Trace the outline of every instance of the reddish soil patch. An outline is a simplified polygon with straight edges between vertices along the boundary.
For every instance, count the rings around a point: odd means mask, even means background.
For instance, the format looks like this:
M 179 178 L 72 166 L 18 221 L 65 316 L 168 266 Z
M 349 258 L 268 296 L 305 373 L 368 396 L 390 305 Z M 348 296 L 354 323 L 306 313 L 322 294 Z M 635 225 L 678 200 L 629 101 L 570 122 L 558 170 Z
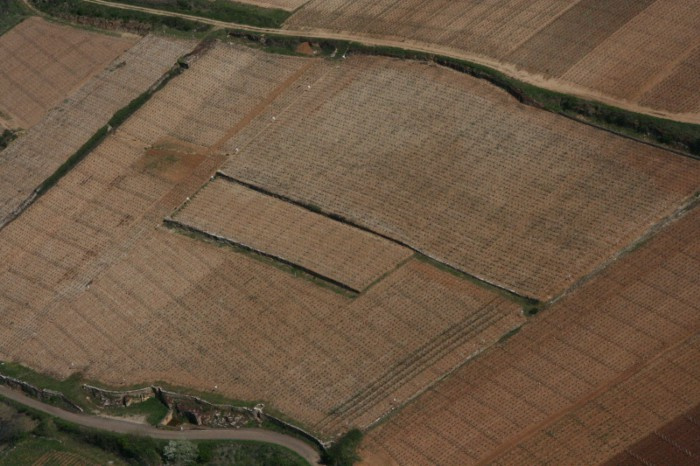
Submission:
M 188 177 L 201 162 L 204 158 L 206 149 L 204 148 L 170 138 L 164 138 L 146 150 L 144 154 L 135 164 L 136 169 L 165 180 L 177 183 Z
M 296 47 L 295 51 L 302 54 L 307 55 L 314 55 L 317 53 L 316 52 L 313 48 L 309 42 L 303 42 Z

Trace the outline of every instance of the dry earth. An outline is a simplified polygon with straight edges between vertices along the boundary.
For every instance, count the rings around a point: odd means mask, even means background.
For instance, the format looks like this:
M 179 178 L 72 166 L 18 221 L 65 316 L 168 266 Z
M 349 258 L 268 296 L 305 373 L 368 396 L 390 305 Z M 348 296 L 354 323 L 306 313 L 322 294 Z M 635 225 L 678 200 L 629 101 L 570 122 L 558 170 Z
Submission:
M 401 464 L 516 464 L 596 464 L 607 460 L 696 406 L 700 397 L 700 280 L 696 271 L 700 269 L 700 241 L 695 233 L 700 227 L 700 212 L 697 208 L 630 255 L 623 258 L 598 277 L 547 310 L 506 343 L 469 364 L 372 432 L 364 444 L 365 465 Z
M 30 17 L 0 37 L 0 114 L 8 127 L 29 129 L 40 121 L 48 110 L 59 104 L 69 95 L 135 43 L 137 38 L 123 38 L 94 33 L 49 22 L 37 17 Z

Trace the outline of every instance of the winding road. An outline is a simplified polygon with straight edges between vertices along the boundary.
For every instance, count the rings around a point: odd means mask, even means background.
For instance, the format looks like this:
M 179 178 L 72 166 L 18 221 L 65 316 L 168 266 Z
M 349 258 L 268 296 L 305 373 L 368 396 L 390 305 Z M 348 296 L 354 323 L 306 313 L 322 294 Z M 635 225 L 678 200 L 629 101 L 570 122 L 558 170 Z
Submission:
M 406 40 L 392 40 L 348 33 L 314 29 L 286 29 L 264 28 L 206 18 L 192 15 L 102 0 L 82 0 L 87 2 L 120 9 L 138 11 L 160 16 L 177 17 L 211 25 L 220 28 L 227 28 L 267 34 L 314 39 L 321 39 L 351 41 L 371 46 L 391 47 L 411 51 L 439 55 L 483 65 L 501 72 L 509 76 L 530 84 L 553 91 L 573 95 L 585 99 L 592 100 L 633 112 L 687 123 L 700 124 L 700 114 L 696 113 L 684 114 L 670 113 L 639 105 L 633 102 L 623 100 L 570 83 L 557 79 L 545 77 L 518 69 L 514 65 L 464 51 L 421 42 Z M 22 0 L 31 7 L 29 0 Z
M 209 429 L 176 431 L 161 429 L 148 425 L 114 419 L 69 412 L 57 407 L 43 403 L 20 392 L 0 385 L 0 396 L 45 413 L 81 426 L 123 434 L 132 434 L 167 440 L 242 440 L 266 442 L 287 448 L 297 453 L 312 465 L 320 464 L 320 455 L 316 449 L 298 438 L 267 430 L 253 428 L 233 429 Z

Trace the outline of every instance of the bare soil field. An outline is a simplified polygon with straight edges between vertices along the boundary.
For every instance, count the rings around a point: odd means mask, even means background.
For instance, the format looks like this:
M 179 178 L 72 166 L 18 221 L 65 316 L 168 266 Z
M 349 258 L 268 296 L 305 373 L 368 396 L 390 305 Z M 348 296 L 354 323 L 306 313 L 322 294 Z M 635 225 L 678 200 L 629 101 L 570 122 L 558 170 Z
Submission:
M 628 447 L 624 451 L 606 462 L 604 466 L 639 466 L 647 464 L 672 464 L 680 466 L 694 466 L 700 461 L 700 405 L 698 405 L 635 444 Z
M 606 133 L 524 105 L 487 83 L 435 66 L 380 58 L 352 57 L 342 62 L 321 62 L 300 79 L 307 86 L 291 86 L 222 147 L 231 155 L 221 171 L 235 179 L 313 206 L 401 242 L 455 268 L 522 295 L 546 300 L 559 294 L 635 240 L 700 188 L 700 163 Z
M 103 71 L 89 80 L 79 89 L 46 115 L 41 121 L 3 151 L 0 160 L 0 227 L 31 196 L 35 189 L 84 144 L 101 127 L 106 124 L 115 112 L 125 106 L 159 80 L 176 62 L 178 58 L 194 48 L 194 42 L 172 40 L 149 36 L 142 39 L 133 47 L 124 53 Z
M 248 254 L 165 229 L 161 221 L 210 179 L 226 156 L 216 148 L 244 121 L 258 114 L 257 106 L 277 95 L 293 70 L 285 72 L 286 57 L 276 57 L 282 64 L 258 62 L 270 72 L 279 70 L 282 77 L 255 96 L 225 125 L 197 140 L 183 123 L 187 116 L 170 118 L 155 111 L 175 92 L 213 63 L 204 56 L 169 84 L 24 213 L 0 231 L 0 301 L 5 323 L 0 330 L 0 358 L 21 361 L 35 368 L 62 377 L 81 371 L 87 378 L 113 385 L 144 383 L 160 380 L 205 391 L 214 390 L 235 399 L 262 400 L 328 438 L 354 425 L 367 426 L 430 386 L 434 381 L 494 343 L 524 321 L 520 307 L 500 295 L 416 258 L 407 262 L 354 299 Z M 248 90 L 245 80 L 238 73 L 224 74 L 218 86 Z M 223 115 L 247 101 L 230 91 Z M 245 62 L 247 50 L 227 47 L 229 57 L 239 54 Z M 203 148 L 174 137 L 178 135 L 212 145 Z M 153 137 L 144 128 L 160 127 L 161 136 Z M 217 57 L 219 45 L 208 51 Z M 218 65 L 225 70 L 229 66 L 224 59 Z
M 413 251 L 377 236 L 272 197 L 219 177 L 204 187 L 173 218 L 180 223 L 213 236 L 229 240 L 234 243 L 295 264 L 358 292 L 363 290 L 411 256 Z
M 610 97 L 681 115 L 700 113 L 700 102 L 688 101 L 672 87 L 662 85 L 663 81 L 677 82 L 686 72 L 688 66 L 697 71 L 697 61 L 690 61 L 684 66 L 690 51 L 700 45 L 700 19 L 696 3 L 685 0 L 643 0 L 634 2 L 599 0 L 541 0 L 535 1 L 509 0 L 501 2 L 458 2 L 442 0 L 381 1 L 359 0 L 311 0 L 284 23 L 286 28 L 342 32 L 435 45 L 451 51 L 458 51 L 528 72 L 534 79 L 545 78 L 544 85 L 584 95 Z M 690 79 L 694 83 L 700 73 L 696 72 Z
M 31 17 L 0 37 L 0 113 L 8 122 L 8 127 L 28 129 L 40 121 L 48 110 L 59 104 L 67 96 L 125 51 L 136 43 L 136 38 L 124 38 L 94 33 L 79 29 L 48 22 L 38 17 Z
M 547 310 L 505 343 L 469 364 L 369 434 L 364 446 L 365 464 L 541 464 L 597 464 L 608 459 L 697 405 L 700 394 L 700 280 L 696 272 L 700 266 L 700 241 L 694 233 L 700 226 L 700 209 L 695 209 L 637 250 L 618 261 L 600 275 Z

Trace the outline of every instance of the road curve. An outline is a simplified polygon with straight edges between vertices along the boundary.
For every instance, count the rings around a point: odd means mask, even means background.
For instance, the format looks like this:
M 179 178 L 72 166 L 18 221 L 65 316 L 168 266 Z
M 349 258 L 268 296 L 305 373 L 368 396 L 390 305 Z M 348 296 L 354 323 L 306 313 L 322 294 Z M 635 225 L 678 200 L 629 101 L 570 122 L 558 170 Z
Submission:
M 244 440 L 265 442 L 285 447 L 297 453 L 312 465 L 320 464 L 320 456 L 316 449 L 298 438 L 267 430 L 251 428 L 233 429 L 209 429 L 174 431 L 161 429 L 148 425 L 114 419 L 69 412 L 57 407 L 43 403 L 20 392 L 0 385 L 0 397 L 4 397 L 29 407 L 81 426 L 123 434 L 132 434 L 151 437 L 156 439 L 177 440 Z
M 371 46 L 391 47 L 411 51 L 439 55 L 487 66 L 524 82 L 553 91 L 573 95 L 582 98 L 595 101 L 636 113 L 687 123 L 700 124 L 700 113 L 681 114 L 665 112 L 626 101 L 567 82 L 534 74 L 518 69 L 513 65 L 466 52 L 425 43 L 406 40 L 390 40 L 360 35 L 350 34 L 346 32 L 340 33 L 323 30 L 301 29 L 303 30 L 264 28 L 229 22 L 151 8 L 112 2 L 104 0 L 82 0 L 86 2 L 121 9 L 138 11 L 155 15 L 182 18 L 222 28 L 227 28 L 267 34 L 296 37 L 302 36 L 311 39 L 321 39 L 351 41 Z M 29 5 L 30 0 L 22 0 Z

